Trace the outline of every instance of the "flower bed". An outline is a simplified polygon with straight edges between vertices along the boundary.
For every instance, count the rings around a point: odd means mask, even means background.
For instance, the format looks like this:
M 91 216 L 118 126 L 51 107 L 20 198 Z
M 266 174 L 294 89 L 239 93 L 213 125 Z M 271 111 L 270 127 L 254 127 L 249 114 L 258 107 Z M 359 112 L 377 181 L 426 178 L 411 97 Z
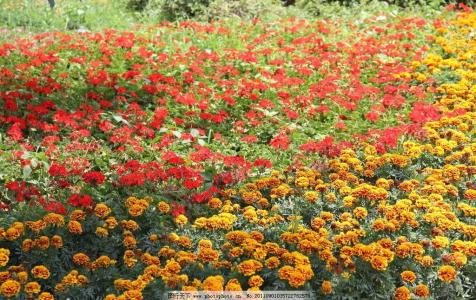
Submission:
M 76 34 L 50 33 L 0 46 L 0 98 L 4 101 L 1 120 L 5 134 L 0 163 L 4 170 L 2 191 L 4 209 L 0 245 L 0 291 L 4 297 L 53 298 L 158 299 L 166 290 L 314 290 L 319 297 L 382 298 L 409 299 L 413 297 L 450 299 L 475 298 L 476 225 L 475 111 L 472 31 L 476 26 L 476 14 L 462 13 L 450 21 L 374 17 L 360 23 L 287 21 L 231 27 L 221 23 L 206 25 L 191 22 L 147 28 L 148 33 L 139 34 L 114 32 Z

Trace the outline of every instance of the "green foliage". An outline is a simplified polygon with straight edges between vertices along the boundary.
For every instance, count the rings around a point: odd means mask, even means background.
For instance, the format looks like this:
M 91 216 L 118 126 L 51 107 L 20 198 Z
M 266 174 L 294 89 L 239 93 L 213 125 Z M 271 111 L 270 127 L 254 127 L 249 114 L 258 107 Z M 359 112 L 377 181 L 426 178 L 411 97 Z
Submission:
M 208 19 L 219 19 L 232 17 L 236 17 L 247 20 L 259 17 L 268 16 L 273 16 L 278 17 L 284 15 L 286 10 L 279 1 L 273 0 L 253 1 L 255 0 L 214 0 L 208 8 L 206 12 Z
M 379 0 L 297 0 L 295 6 L 311 16 L 323 18 L 335 17 L 336 15 L 354 17 L 367 13 L 378 12 L 389 12 L 394 13 L 403 11 L 408 12 L 417 12 L 421 15 L 425 15 L 439 13 L 443 7 L 451 3 L 462 3 L 468 5 L 475 5 L 475 0 L 458 1 L 438 0 L 389 0 L 385 1 Z
M 150 1 L 151 0 L 128 0 L 127 3 L 127 8 L 133 11 L 142 11 L 146 9 Z
M 178 0 L 174 1 L 154 0 L 150 0 L 147 7 L 145 12 L 147 16 L 171 21 L 180 20 L 203 16 L 206 10 L 210 4 L 212 0 Z
M 174 1 L 150 0 L 147 6 L 143 11 L 147 21 L 165 20 L 174 21 L 186 20 L 191 18 L 204 21 L 233 18 L 248 20 L 258 17 L 262 19 L 277 18 L 302 14 L 303 11 L 296 7 L 292 6 L 288 7 L 284 7 L 282 2 L 278 0 L 264 0 L 260 1 L 246 0 L 184 0 Z
M 134 21 L 133 15 L 126 9 L 126 5 L 122 1 L 72 0 L 55 1 L 53 6 L 51 1 L 21 0 L 22 1 L 10 0 L 0 0 L 0 23 L 2 27 L 11 28 L 23 28 L 29 31 L 37 32 L 51 30 L 76 30 L 80 29 L 95 30 L 99 30 L 106 27 L 123 28 L 128 28 Z

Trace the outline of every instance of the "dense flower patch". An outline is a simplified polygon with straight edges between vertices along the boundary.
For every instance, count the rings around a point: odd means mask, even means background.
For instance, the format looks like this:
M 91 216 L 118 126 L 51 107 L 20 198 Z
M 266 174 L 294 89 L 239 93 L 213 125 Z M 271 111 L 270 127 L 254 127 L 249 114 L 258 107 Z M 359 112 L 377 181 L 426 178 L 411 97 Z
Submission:
M 186 22 L 178 26 L 167 24 L 134 32 L 107 31 L 103 33 L 46 33 L 0 45 L 0 123 L 4 144 L 0 165 L 9 171 L 4 174 L 3 206 L 7 206 L 16 201 L 36 202 L 53 211 L 62 212 L 64 199 L 76 206 L 84 207 L 110 196 L 119 197 L 156 195 L 179 203 L 177 207 L 193 202 L 207 202 L 217 190 L 274 167 L 279 169 L 297 162 L 303 166 L 320 155 L 335 156 L 353 140 L 374 137 L 380 152 L 395 146 L 399 135 L 408 130 L 409 123 L 421 123 L 427 119 L 428 104 L 424 104 L 426 90 L 392 75 L 409 70 L 409 62 L 420 57 L 426 48 L 426 35 L 433 27 L 430 22 L 417 18 L 399 19 L 387 16 L 375 16 L 356 24 L 345 21 L 318 21 L 288 20 L 274 23 L 232 24 L 225 23 L 205 24 Z
M 157 299 L 167 290 L 314 290 L 319 297 L 382 298 L 408 299 L 412 297 L 449 299 L 476 298 L 476 222 L 476 145 L 474 141 L 476 120 L 473 32 L 476 28 L 476 14 L 463 13 L 450 22 L 435 20 L 431 26 L 419 19 L 395 20 L 372 18 L 360 24 L 291 21 L 227 28 L 224 24 L 206 25 L 183 23 L 180 28 L 163 25 L 142 36 L 111 31 L 101 34 L 47 34 L 1 46 L 2 68 L 0 82 L 4 131 L 2 189 L 4 209 L 0 245 L 0 293 L 5 297 L 56 298 Z M 438 31 L 433 37 L 425 36 L 432 30 Z

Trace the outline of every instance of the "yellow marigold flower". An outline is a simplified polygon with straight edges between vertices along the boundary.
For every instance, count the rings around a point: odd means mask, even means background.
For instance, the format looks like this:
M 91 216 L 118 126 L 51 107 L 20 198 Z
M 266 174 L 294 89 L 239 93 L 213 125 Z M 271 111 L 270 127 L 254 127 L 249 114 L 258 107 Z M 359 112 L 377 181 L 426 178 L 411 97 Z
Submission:
M 24 283 L 28 280 L 28 273 L 24 271 L 21 271 L 16 274 L 17 276 L 18 281 L 23 284 Z
M 355 218 L 360 219 L 365 219 L 367 217 L 368 213 L 367 209 L 363 207 L 356 207 L 353 211 Z
M 7 265 L 9 260 L 10 251 L 9 249 L 1 248 L 0 249 L 0 266 L 2 266 L 2 267 Z
M 212 248 L 213 246 L 212 242 L 209 240 L 200 240 L 198 244 L 199 248 Z
M 400 274 L 402 279 L 402 280 L 406 282 L 412 283 L 416 280 L 416 276 L 414 272 L 410 271 L 404 271 Z
M 222 201 L 220 199 L 216 198 L 211 198 L 208 202 L 208 206 L 212 209 L 216 209 L 222 206 Z
M 464 198 L 470 200 L 476 200 L 476 190 L 474 189 L 467 189 L 464 193 Z
M 42 230 L 47 226 L 46 222 L 42 221 L 44 220 L 41 220 L 37 221 L 29 221 L 25 222 L 29 229 L 35 232 L 35 233 L 39 233 Z
M 297 288 L 303 286 L 307 280 L 307 275 L 302 272 L 299 270 L 295 269 L 289 273 L 288 282 L 293 288 Z
M 129 290 L 125 292 L 124 292 L 123 296 L 124 294 L 125 299 L 130 300 L 143 300 L 144 298 L 141 291 L 139 290 L 135 290 L 135 289 L 133 290 Z
M 332 284 L 330 281 L 326 280 L 324 281 L 323 281 L 321 285 L 321 289 L 322 293 L 327 295 L 332 293 L 333 289 Z
M 248 281 L 248 285 L 251 287 L 261 287 L 264 282 L 265 281 L 261 278 L 262 277 L 258 275 L 254 275 L 250 277 Z
M 222 276 L 218 275 L 216 276 L 210 276 L 205 279 L 202 284 L 202 289 L 206 291 L 223 291 L 224 287 L 223 286 L 224 282 L 224 278 Z
M 108 216 L 111 213 L 111 209 L 105 204 L 103 203 L 99 203 L 95 206 L 94 211 L 95 215 L 100 218 L 104 218 Z
M 318 199 L 319 195 L 318 192 L 314 191 L 306 191 L 304 194 L 304 198 L 309 202 L 314 202 Z
M 11 276 L 11 275 L 9 271 L 4 271 L 0 272 L 0 282 L 3 282 L 12 277 Z
M 265 262 L 266 267 L 270 269 L 274 269 L 278 267 L 279 267 L 280 263 L 281 263 L 278 257 L 273 256 L 273 257 L 268 258 Z
M 456 252 L 451 254 L 451 260 L 459 267 L 461 267 L 467 264 L 468 259 L 466 255 L 460 252 Z
M 80 234 L 84 231 L 83 230 L 81 225 L 82 224 L 77 221 L 75 221 L 73 220 L 68 223 L 68 228 L 69 232 L 73 233 L 74 234 Z
M 16 240 L 22 235 L 23 231 L 23 230 L 13 227 L 11 227 L 6 230 L 5 235 L 6 238 L 11 241 Z
M 136 247 L 137 242 L 133 235 L 126 235 L 123 240 L 123 244 L 127 249 L 131 249 Z
M 111 266 L 112 265 L 116 264 L 116 260 L 113 260 L 108 257 L 109 256 L 103 255 L 99 257 L 91 264 L 91 268 L 93 269 L 102 268 L 107 268 Z
M 167 202 L 163 201 L 160 201 L 157 207 L 158 207 L 159 211 L 162 213 L 168 213 L 170 210 L 170 206 Z
M 204 262 L 210 262 L 217 261 L 219 257 L 219 252 L 210 248 L 203 248 L 203 247 L 199 249 L 198 255 L 198 259 Z
M 103 222 L 105 222 L 105 226 L 109 229 L 114 229 L 118 224 L 117 220 L 113 217 L 109 217 Z
M 63 242 L 62 237 L 58 235 L 54 235 L 51 239 L 51 243 L 53 246 L 54 247 L 58 249 L 63 247 Z
M 45 266 L 41 265 L 37 266 L 34 266 L 36 267 L 32 268 L 31 272 L 34 278 L 47 279 L 48 279 L 50 275 L 50 271 Z
M 54 213 L 49 213 L 43 217 L 43 221 L 50 225 L 53 225 L 59 227 L 63 226 L 65 223 L 64 218 L 62 215 Z
M 19 282 L 14 280 L 9 279 L 7 280 L 1 284 L 0 289 L 1 294 L 6 297 L 9 298 L 16 296 L 19 293 L 21 286 Z
M 38 300 L 53 300 L 55 299 L 53 295 L 47 292 L 44 292 L 39 295 Z
M 89 264 L 90 260 L 89 256 L 83 253 L 77 253 L 73 255 L 73 261 L 76 265 L 85 266 Z
M 80 275 L 76 278 L 78 278 L 78 281 L 80 285 L 84 285 L 88 283 L 89 281 L 87 277 L 83 275 Z
M 378 256 L 373 256 L 371 259 L 371 264 L 374 269 L 380 271 L 385 271 L 388 265 L 388 262 L 386 258 L 382 256 L 380 256 L 376 255 Z
M 130 250 L 126 250 L 124 253 L 123 258 L 124 264 L 129 268 L 134 267 L 137 262 L 138 261 L 135 256 L 134 252 Z
M 186 223 L 187 225 L 188 219 L 185 215 L 181 214 L 177 216 L 174 221 L 175 221 L 176 224 L 181 227 L 185 225 Z
M 434 261 L 432 257 L 428 255 L 422 257 L 417 261 L 423 266 L 428 267 L 432 265 L 433 265 Z
M 140 227 L 138 223 L 136 221 L 132 220 L 124 220 L 120 222 L 122 228 L 132 231 L 135 231 L 139 229 Z
M 420 284 L 415 287 L 415 291 L 414 292 L 416 296 L 421 297 L 428 297 L 430 294 L 429 287 L 423 284 Z
M 410 290 L 407 287 L 403 286 L 396 289 L 394 294 L 395 300 L 410 300 L 411 298 L 411 294 Z
M 303 188 L 307 188 L 305 187 L 309 186 L 309 179 L 306 177 L 300 177 L 296 178 L 295 184 L 300 187 Z
M 266 208 L 269 207 L 270 204 L 269 203 L 268 199 L 264 198 L 260 198 L 262 199 L 258 200 L 258 206 L 259 204 L 262 208 Z
M 117 299 L 116 295 L 112 294 L 108 294 L 104 299 L 105 300 L 115 300 Z
M 436 236 L 436 237 L 432 239 L 432 244 L 434 248 L 439 249 L 446 248 L 449 244 L 449 239 L 443 236 Z
M 242 291 L 242 288 L 238 280 L 234 278 L 232 279 L 230 279 L 226 285 L 224 290 L 227 291 Z
M 72 212 L 70 216 L 70 219 L 76 221 L 83 221 L 86 217 L 86 213 L 82 210 L 77 209 Z
M 442 281 L 449 282 L 453 281 L 456 277 L 457 273 L 455 269 L 452 266 L 444 265 L 440 267 L 438 271 L 438 276 Z
M 158 235 L 156 234 L 151 234 L 149 238 L 149 240 L 153 243 L 157 242 L 158 240 Z
M 140 203 L 136 203 L 138 204 L 134 204 L 128 207 L 128 212 L 132 217 L 136 217 L 140 216 L 144 213 L 148 206 L 141 205 Z M 146 201 L 145 203 L 147 203 Z
M 27 252 L 31 250 L 34 244 L 34 242 L 30 239 L 25 239 L 22 243 L 22 247 L 21 245 L 22 251 Z
M 263 266 L 259 261 L 253 259 L 249 259 L 249 260 L 244 261 L 239 264 L 238 267 L 239 272 L 243 274 L 245 276 L 250 276 L 255 274 L 256 272 L 261 270 Z
M 40 237 L 34 241 L 34 246 L 42 250 L 45 250 L 49 248 L 50 246 L 50 239 L 46 236 L 42 236 Z
M 41 285 L 38 282 L 34 281 L 32 282 L 28 282 L 25 286 L 24 288 L 26 293 L 30 295 L 35 294 L 36 294 L 40 293 L 41 289 Z
M 108 236 L 109 233 L 108 230 L 102 227 L 97 227 L 95 232 L 97 236 L 101 237 L 105 237 Z

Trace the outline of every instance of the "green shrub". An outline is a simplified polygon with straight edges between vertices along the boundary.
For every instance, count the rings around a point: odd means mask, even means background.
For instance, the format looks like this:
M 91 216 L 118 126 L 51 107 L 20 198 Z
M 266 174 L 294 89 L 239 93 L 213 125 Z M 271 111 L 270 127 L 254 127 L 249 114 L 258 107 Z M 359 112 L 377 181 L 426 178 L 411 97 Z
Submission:
M 146 9 L 146 16 L 150 19 L 163 19 L 171 21 L 190 19 L 191 18 L 202 16 L 204 15 L 206 10 L 210 4 L 212 0 L 177 0 L 173 1 L 161 0 L 150 0 Z
M 127 8 L 133 11 L 144 11 L 147 7 L 150 1 L 148 0 L 128 0 L 127 3 Z
M 93 30 L 99 30 L 106 27 L 121 28 L 128 28 L 134 21 L 132 14 L 128 13 L 124 1 L 72 0 L 53 1 L 23 0 L 0 0 L 0 23 L 2 27 L 13 28 L 23 28 L 26 30 L 34 32 L 52 30 L 76 30 L 82 28 Z
M 286 9 L 282 5 L 280 1 L 272 0 L 254 1 L 256 0 L 214 0 L 209 6 L 206 12 L 206 15 L 209 20 L 219 19 L 233 17 L 238 17 L 242 19 L 251 19 L 266 16 L 280 16 L 284 15 Z

